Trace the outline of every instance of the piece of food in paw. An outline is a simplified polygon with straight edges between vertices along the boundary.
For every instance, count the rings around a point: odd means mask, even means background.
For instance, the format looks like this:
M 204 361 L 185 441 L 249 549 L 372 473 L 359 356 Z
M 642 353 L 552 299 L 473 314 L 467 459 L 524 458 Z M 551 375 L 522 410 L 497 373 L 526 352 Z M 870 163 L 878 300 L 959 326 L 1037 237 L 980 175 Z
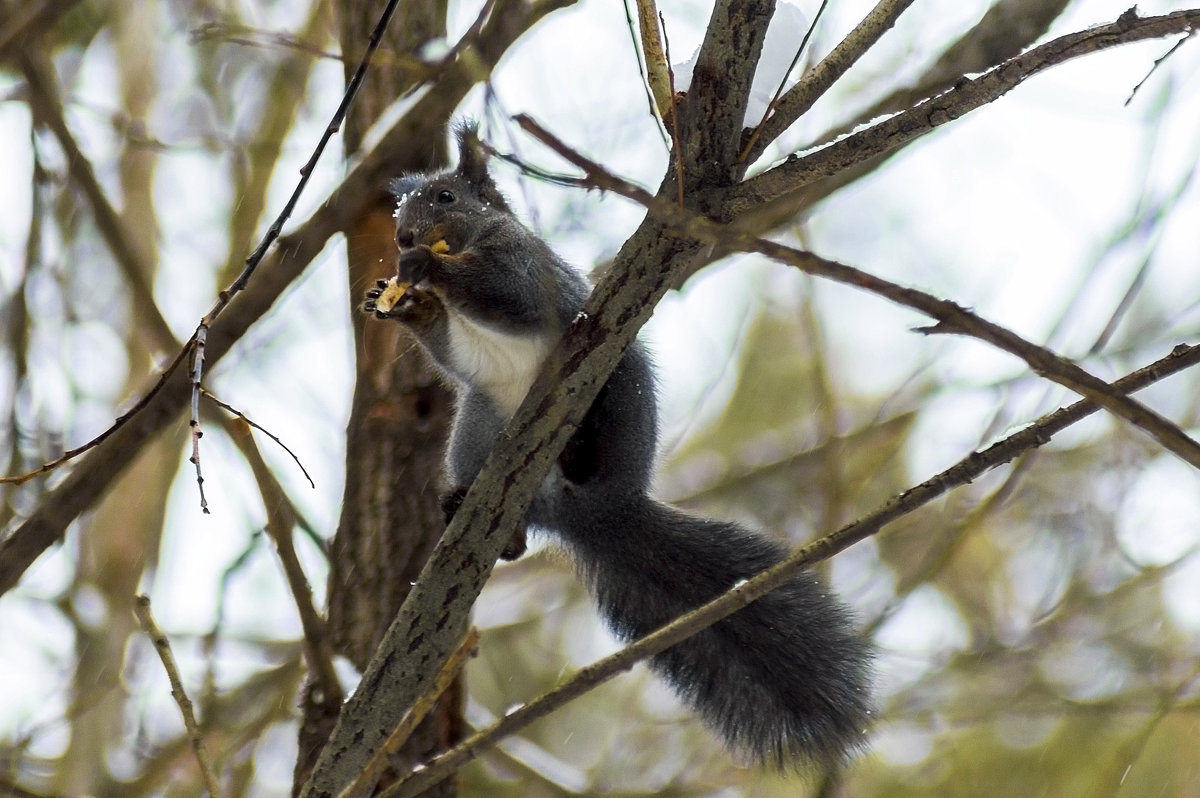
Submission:
M 409 288 L 411 284 L 406 282 L 399 282 L 394 278 L 390 278 L 378 296 L 374 301 L 376 310 L 385 313 L 389 312 L 400 300 Z
M 430 250 L 436 254 L 448 254 L 450 251 L 450 247 L 446 240 L 447 239 L 439 239 L 430 245 Z

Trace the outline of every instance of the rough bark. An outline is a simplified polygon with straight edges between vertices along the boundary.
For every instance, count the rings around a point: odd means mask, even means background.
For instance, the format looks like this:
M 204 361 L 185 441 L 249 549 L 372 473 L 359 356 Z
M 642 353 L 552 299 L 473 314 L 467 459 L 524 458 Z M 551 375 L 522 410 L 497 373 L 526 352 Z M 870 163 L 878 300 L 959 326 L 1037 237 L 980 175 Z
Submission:
M 444 529 L 435 488 L 440 479 L 442 449 L 452 410 L 452 397 L 408 338 L 394 325 L 363 325 L 364 315 L 354 313 L 356 380 L 347 436 L 346 476 L 342 512 L 332 550 L 329 584 L 329 630 L 334 650 L 363 670 Z M 347 119 L 345 134 L 347 156 L 356 152 L 367 129 L 396 97 L 412 87 L 411 72 L 401 66 L 424 42 L 445 33 L 445 1 L 403 4 L 386 32 L 379 66 L 374 67 Z M 392 202 L 382 193 L 366 206 L 347 232 L 349 294 L 354 301 L 371 283 L 393 271 L 395 252 Z M 410 765 L 457 741 L 462 729 L 461 676 L 395 756 Z M 319 691 L 305 690 L 295 784 L 302 785 L 335 722 L 341 705 L 326 701 Z M 339 32 L 348 80 L 379 16 L 375 5 L 337 3 Z M 428 154 L 428 160 L 404 164 L 406 171 L 443 167 L 447 151 L 441 136 L 409 151 Z M 426 793 L 432 796 L 448 796 L 456 792 L 452 780 Z

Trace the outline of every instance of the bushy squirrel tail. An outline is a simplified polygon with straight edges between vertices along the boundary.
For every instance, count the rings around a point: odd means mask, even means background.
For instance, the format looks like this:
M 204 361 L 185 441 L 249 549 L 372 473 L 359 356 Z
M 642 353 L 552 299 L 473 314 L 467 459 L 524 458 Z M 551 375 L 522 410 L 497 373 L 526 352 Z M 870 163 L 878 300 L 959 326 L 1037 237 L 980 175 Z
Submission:
M 650 659 L 651 666 L 737 753 L 783 765 L 808 763 L 835 767 L 864 742 L 871 712 L 868 683 L 872 655 L 867 642 L 855 631 L 849 610 L 812 574 L 804 571 L 755 602 Z M 620 638 L 633 641 L 784 559 L 785 547 L 732 523 L 693 517 L 647 497 L 632 497 L 622 506 L 605 508 L 603 515 L 577 520 L 568 542 L 605 618 Z

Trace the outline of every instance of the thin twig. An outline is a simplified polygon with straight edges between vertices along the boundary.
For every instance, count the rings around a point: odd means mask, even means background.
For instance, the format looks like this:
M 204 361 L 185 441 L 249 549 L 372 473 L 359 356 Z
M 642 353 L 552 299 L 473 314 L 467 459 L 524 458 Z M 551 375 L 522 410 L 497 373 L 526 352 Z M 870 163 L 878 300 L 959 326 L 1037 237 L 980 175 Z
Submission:
M 288 453 L 302 472 L 311 487 L 315 489 L 315 483 L 296 454 L 278 437 L 265 428 L 248 417 L 243 412 L 223 401 L 206 389 L 201 388 L 200 393 L 215 404 L 238 417 L 248 425 L 258 430 L 270 438 L 281 448 Z
M 233 44 L 250 47 L 279 48 L 295 50 L 319 58 L 337 61 L 344 61 L 343 54 L 325 50 L 319 46 L 306 41 L 292 33 L 284 31 L 268 31 L 250 26 L 212 21 L 198 25 L 188 31 L 188 43 L 192 45 L 212 40 L 221 43 Z
M 338 794 L 338 798 L 353 798 L 360 794 L 367 795 L 385 766 L 389 755 L 399 749 L 411 735 L 413 731 L 435 705 L 439 698 L 451 685 L 470 657 L 476 654 L 480 634 L 477 628 L 472 627 L 439 671 L 431 690 L 420 698 L 402 717 L 384 743 L 380 746 L 355 780 Z M 393 785 L 381 793 L 378 798 L 387 798 L 393 795 L 398 786 Z
M 992 469 L 1050 441 L 1054 435 L 1101 409 L 1086 398 L 1045 416 L 1016 433 L 980 451 L 972 453 L 952 467 L 894 497 L 878 511 L 795 550 L 786 560 L 640 639 L 620 651 L 581 669 L 575 676 L 540 697 L 507 713 L 502 719 L 435 758 L 388 792 L 386 798 L 413 798 L 444 779 L 503 739 L 647 658 L 695 634 L 783 584 L 801 570 L 879 532 L 885 525 L 935 500 L 953 488 L 969 484 Z M 1186 368 L 1200 364 L 1200 346 L 1179 345 L 1165 357 L 1116 381 L 1115 387 L 1124 392 L 1135 392 Z
M 156 382 L 130 409 L 116 418 L 110 427 L 92 439 L 78 447 L 67 451 L 57 458 L 43 464 L 36 469 L 17 475 L 0 477 L 0 484 L 21 484 L 35 477 L 49 472 L 97 446 L 119 430 L 143 409 L 162 390 L 168 379 L 191 351 L 192 338 L 179 351 L 172 362 L 160 373 Z
M 135 597 L 134 611 L 143 630 L 151 640 L 162 662 L 171 686 L 171 693 L 179 708 L 208 792 L 212 798 L 220 798 L 221 794 L 217 777 L 208 756 L 203 736 L 194 716 L 192 704 L 186 693 L 167 638 L 155 621 L 151 611 L 150 600 L 147 595 L 141 594 Z
M 320 701 L 332 707 L 341 706 L 344 696 L 333 662 L 333 651 L 326 622 L 316 607 L 311 588 L 296 551 L 293 538 L 297 522 L 297 513 L 290 499 L 263 458 L 250 431 L 251 422 L 239 413 L 237 419 L 229 419 L 226 426 L 227 432 L 250 466 L 262 499 L 267 518 L 267 531 L 274 543 L 303 628 L 309 668 L 321 690 Z
M 1146 406 L 1127 397 L 1071 361 L 951 302 L 921 291 L 890 282 L 853 267 L 724 226 L 663 201 L 643 189 L 616 176 L 571 149 L 524 114 L 515 119 L 521 127 L 570 162 L 584 171 L 587 177 L 580 185 L 612 191 L 641 203 L 665 224 L 695 240 L 730 251 L 755 252 L 794 266 L 807 273 L 865 290 L 934 318 L 937 324 L 917 330 L 926 334 L 959 334 L 977 338 L 1024 360 L 1034 372 L 1096 402 L 1105 409 L 1151 435 L 1159 444 L 1200 470 L 1200 445 L 1174 424 Z
M 828 0 L 822 1 L 807 30 L 796 50 L 791 62 L 781 77 L 778 87 L 764 110 L 762 118 L 751 133 L 738 160 L 744 162 L 753 148 L 768 120 L 773 114 L 787 84 L 787 80 L 798 63 L 820 20 L 828 5 Z
M 221 291 L 215 304 L 201 320 L 194 335 L 195 353 L 193 358 L 191 407 L 192 453 L 190 460 L 195 465 L 202 513 L 209 513 L 204 492 L 200 461 L 199 441 L 203 434 L 200 424 L 198 406 L 203 374 L 204 348 L 208 330 L 236 294 L 243 290 L 271 246 L 280 236 L 283 225 L 290 217 L 328 143 L 341 126 L 364 78 L 372 57 L 379 45 L 382 35 L 398 4 L 398 0 L 389 0 L 369 38 L 366 50 L 346 88 L 342 100 L 306 163 L 300 168 L 300 178 L 290 197 L 267 231 L 260 243 L 245 261 L 245 267 L 229 287 Z
M 1193 29 L 1186 34 L 1164 55 L 1156 59 L 1144 78 L 1135 85 L 1124 104 L 1126 107 L 1132 102 L 1138 92 L 1142 87 L 1153 75 L 1165 61 L 1171 57 L 1175 52 L 1181 48 L 1186 41 L 1195 35 L 1195 30 Z
M 684 208 L 684 175 L 683 156 L 678 137 L 679 129 L 677 98 L 675 87 L 675 76 L 671 63 L 669 38 L 666 31 L 665 19 L 660 13 L 659 20 L 662 26 L 662 37 L 664 45 L 669 87 L 670 109 L 669 128 L 675 162 L 677 194 L 677 202 L 680 208 Z
M 300 179 L 284 207 L 269 227 L 261 242 L 246 260 L 245 268 L 228 288 L 221 292 L 217 303 L 204 318 L 203 324 L 211 324 L 232 298 L 244 288 L 269 248 L 280 235 L 283 225 L 291 215 L 329 141 L 340 128 L 364 78 L 372 57 L 379 45 L 384 31 L 398 4 L 398 0 L 389 0 L 369 38 L 366 50 L 347 86 L 340 104 L 307 162 L 300 169 Z
M 195 469 L 201 509 L 204 514 L 210 513 L 203 486 L 204 480 L 201 467 L 199 442 L 204 433 L 200 425 L 199 412 L 199 402 L 205 350 L 208 329 L 207 325 L 202 324 L 197 329 L 195 334 L 190 373 L 191 385 L 191 404 L 190 430 L 192 449 L 192 453 L 189 459 Z
M 673 104 L 672 96 L 674 92 L 673 80 L 669 77 L 670 66 L 669 53 L 664 50 L 663 38 L 660 32 L 661 17 L 657 10 L 654 0 L 635 0 L 637 8 L 637 22 L 640 35 L 640 49 L 635 45 L 635 52 L 640 53 L 639 67 L 644 60 L 647 89 L 650 94 L 652 112 L 656 112 L 660 119 L 670 124 L 669 117 L 673 116 Z
M 881 0 L 845 38 L 824 58 L 807 71 L 794 86 L 783 95 L 772 101 L 769 118 L 764 118 L 741 155 L 741 162 L 748 164 L 757 159 L 767 146 L 813 106 L 815 102 L 891 28 L 902 14 L 915 0 Z

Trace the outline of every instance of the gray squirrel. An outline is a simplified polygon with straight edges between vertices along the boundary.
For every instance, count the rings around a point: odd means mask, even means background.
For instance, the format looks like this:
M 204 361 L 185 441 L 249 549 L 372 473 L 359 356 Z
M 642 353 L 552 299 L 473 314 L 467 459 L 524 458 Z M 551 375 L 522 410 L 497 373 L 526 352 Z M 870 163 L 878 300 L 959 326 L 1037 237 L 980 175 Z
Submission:
M 590 290 L 584 279 L 516 218 L 490 176 L 472 125 L 458 127 L 459 161 L 456 170 L 438 174 L 414 174 L 394 180 L 399 256 L 397 276 L 367 291 L 363 311 L 404 323 L 457 390 L 457 408 L 446 457 L 450 491 L 442 500 L 448 522 L 561 335 L 581 309 Z M 555 535 L 566 546 L 610 627 L 624 641 L 637 639 L 782 560 L 788 551 L 780 544 L 732 523 L 693 517 L 648 496 L 658 436 L 654 377 L 647 353 L 637 341 L 628 348 L 535 497 L 526 523 Z M 870 647 L 854 629 L 849 611 L 810 573 L 804 572 L 743 609 L 652 658 L 649 663 L 733 750 L 756 760 L 837 767 L 863 742 L 870 717 Z M 513 560 L 525 551 L 524 530 L 506 548 L 501 558 Z

